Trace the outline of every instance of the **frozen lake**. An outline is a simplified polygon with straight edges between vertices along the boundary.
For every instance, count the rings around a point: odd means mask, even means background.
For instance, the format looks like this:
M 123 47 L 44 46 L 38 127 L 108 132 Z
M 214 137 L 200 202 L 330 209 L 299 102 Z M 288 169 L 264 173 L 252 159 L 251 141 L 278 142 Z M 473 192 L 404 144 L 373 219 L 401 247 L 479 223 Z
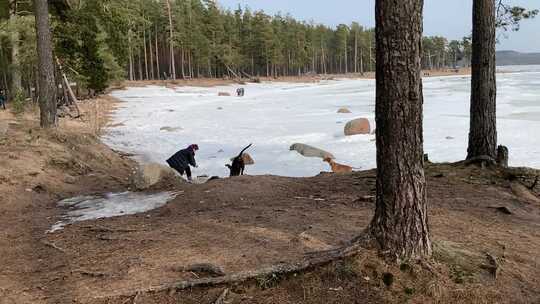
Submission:
M 229 92 L 233 96 L 237 86 L 225 86 L 209 88 L 179 87 L 174 90 L 162 87 L 131 88 L 120 91 L 114 91 L 112 95 L 124 101 L 113 116 L 115 127 L 108 128 L 103 140 L 115 149 L 137 154 L 140 160 L 162 163 L 174 152 L 192 143 L 198 143 L 201 149 L 196 156 L 200 167 L 194 170 L 194 175 L 228 175 L 228 169 L 223 166 L 248 143 L 255 144 L 249 151 L 257 164 L 247 167 L 247 174 L 271 174 L 287 176 L 312 176 L 329 169 L 327 164 L 316 158 L 305 158 L 288 148 L 294 143 L 306 143 L 333 153 L 339 162 L 363 169 L 375 167 L 375 135 L 361 135 L 346 137 L 343 133 L 344 125 L 351 119 L 364 117 L 374 121 L 375 85 L 374 80 L 337 80 L 309 84 L 285 83 L 245 84 L 246 93 L 245 97 L 218 97 L 218 92 Z M 507 73 L 498 74 L 498 127 L 499 143 L 508 146 L 510 150 L 510 165 L 540 167 L 540 66 L 503 68 Z M 463 160 L 466 154 L 469 119 L 469 100 L 470 78 L 462 76 L 423 79 L 425 104 L 424 113 L 425 150 L 433 161 L 439 162 Z M 353 114 L 337 114 L 339 107 L 348 107 Z

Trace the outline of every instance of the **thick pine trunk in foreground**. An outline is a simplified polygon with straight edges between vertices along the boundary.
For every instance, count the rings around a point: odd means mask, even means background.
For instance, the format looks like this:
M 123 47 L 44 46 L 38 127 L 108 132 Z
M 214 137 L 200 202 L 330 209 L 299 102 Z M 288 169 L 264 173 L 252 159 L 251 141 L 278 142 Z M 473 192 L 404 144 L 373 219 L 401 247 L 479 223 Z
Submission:
M 495 57 L 496 37 L 496 19 L 495 6 L 492 0 L 473 0 L 473 24 L 472 57 L 471 97 L 470 116 L 470 125 L 468 154 L 467 159 L 470 159 L 481 156 L 488 156 L 496 159 L 497 140 L 496 119 L 496 61 Z
M 375 215 L 370 225 L 369 231 L 383 250 L 399 260 L 430 256 L 432 251 L 429 235 L 427 207 L 426 186 L 423 164 L 423 128 L 422 124 L 423 100 L 421 72 L 421 52 L 423 0 L 402 0 L 398 2 L 389 0 L 376 0 L 376 85 L 377 187 L 377 198 Z
M 55 82 L 53 54 L 52 37 L 50 30 L 48 5 L 47 0 L 34 0 L 34 7 L 36 23 L 37 46 L 39 73 L 39 95 L 40 117 L 40 125 L 44 128 L 48 128 L 56 126 L 56 111 L 57 107 L 56 100 L 56 87 Z

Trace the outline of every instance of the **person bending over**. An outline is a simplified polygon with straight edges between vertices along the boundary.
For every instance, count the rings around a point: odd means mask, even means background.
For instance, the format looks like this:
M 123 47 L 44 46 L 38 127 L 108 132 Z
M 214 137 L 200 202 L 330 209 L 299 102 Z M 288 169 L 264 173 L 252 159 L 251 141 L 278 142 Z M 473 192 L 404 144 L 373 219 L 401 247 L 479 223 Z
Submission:
M 195 152 L 200 149 L 197 144 L 193 144 L 185 149 L 181 150 L 177 152 L 167 160 L 167 162 L 171 168 L 175 169 L 182 177 L 186 173 L 188 181 L 192 181 L 192 176 L 190 166 L 197 168 L 198 167 L 195 160 Z

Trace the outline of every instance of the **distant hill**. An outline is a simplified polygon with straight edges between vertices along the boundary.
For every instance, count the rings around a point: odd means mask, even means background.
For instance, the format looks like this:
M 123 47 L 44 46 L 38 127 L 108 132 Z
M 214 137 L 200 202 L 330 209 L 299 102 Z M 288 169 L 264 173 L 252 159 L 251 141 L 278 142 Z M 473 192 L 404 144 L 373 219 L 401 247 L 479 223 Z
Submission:
M 540 53 L 522 53 L 514 51 L 498 51 L 496 54 L 497 66 L 513 65 L 540 65 Z

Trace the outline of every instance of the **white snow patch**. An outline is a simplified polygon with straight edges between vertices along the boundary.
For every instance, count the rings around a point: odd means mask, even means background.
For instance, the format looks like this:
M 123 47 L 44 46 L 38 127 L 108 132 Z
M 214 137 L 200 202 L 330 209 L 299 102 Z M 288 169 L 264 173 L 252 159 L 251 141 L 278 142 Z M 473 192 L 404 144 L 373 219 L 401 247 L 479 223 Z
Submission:
M 54 232 L 63 229 L 64 226 L 76 222 L 105 218 L 136 214 L 146 212 L 163 206 L 176 197 L 176 194 L 172 192 L 165 192 L 153 194 L 128 192 L 110 193 L 104 195 L 90 196 L 80 196 L 63 200 L 57 203 L 58 207 L 69 208 L 69 210 L 62 216 L 62 220 L 53 225 L 49 232 Z
M 194 175 L 227 176 L 229 171 L 223 166 L 244 147 L 251 142 L 255 145 L 248 151 L 255 161 L 255 165 L 246 167 L 247 174 L 270 174 L 288 176 L 312 176 L 329 169 L 326 163 L 314 158 L 305 158 L 289 150 L 290 145 L 297 142 L 311 145 L 335 154 L 338 162 L 364 169 L 374 168 L 376 164 L 374 135 L 343 136 L 343 129 L 347 121 L 364 116 L 374 122 L 375 98 L 375 82 L 371 80 L 340 80 L 306 84 L 290 83 L 245 84 L 246 94 L 243 98 L 218 96 L 218 92 L 230 92 L 234 97 L 237 86 L 223 86 L 210 88 L 190 87 L 179 87 L 175 89 L 153 86 L 116 91 L 112 95 L 126 102 L 114 113 L 114 122 L 123 122 L 123 125 L 109 128 L 103 140 L 113 148 L 138 155 L 138 160 L 162 163 L 176 151 L 193 143 L 198 143 L 201 149 L 197 154 L 198 168 L 194 170 Z M 502 71 L 511 73 L 498 74 L 498 125 L 499 143 L 508 146 L 510 150 L 510 165 L 540 168 L 540 137 L 537 133 L 540 128 L 540 66 L 527 67 L 500 67 Z M 424 127 L 425 151 L 435 162 L 456 161 L 466 158 L 469 123 L 470 77 L 466 76 L 424 78 Z M 339 107 L 348 107 L 353 114 L 337 114 Z M 164 127 L 171 127 L 172 132 L 159 131 Z

